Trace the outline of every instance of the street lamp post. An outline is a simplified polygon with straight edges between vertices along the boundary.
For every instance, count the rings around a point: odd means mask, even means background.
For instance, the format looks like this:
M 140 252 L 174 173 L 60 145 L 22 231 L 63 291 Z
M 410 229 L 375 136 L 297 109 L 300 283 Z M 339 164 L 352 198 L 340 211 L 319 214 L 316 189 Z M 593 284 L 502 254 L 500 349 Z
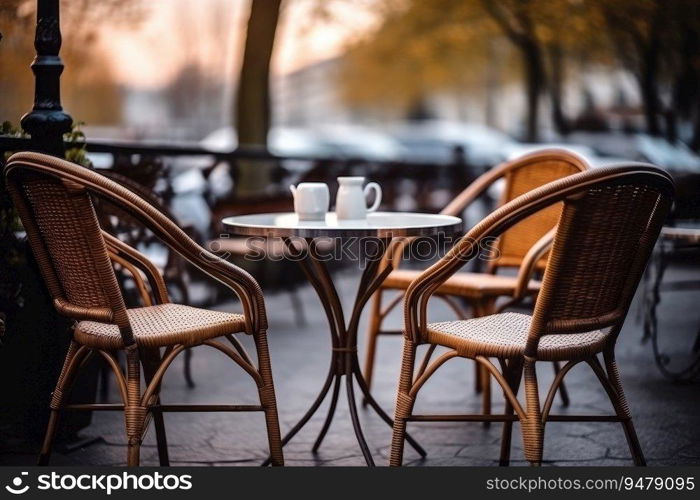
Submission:
M 59 55 L 62 40 L 61 36 L 59 18 L 59 0 L 37 0 L 37 19 L 35 37 L 36 56 L 31 65 L 32 70 L 35 76 L 35 95 L 33 109 L 22 117 L 21 122 L 22 128 L 31 135 L 31 146 L 34 150 L 60 157 L 64 156 L 63 134 L 71 130 L 72 119 L 62 108 L 60 98 L 60 76 L 64 67 Z

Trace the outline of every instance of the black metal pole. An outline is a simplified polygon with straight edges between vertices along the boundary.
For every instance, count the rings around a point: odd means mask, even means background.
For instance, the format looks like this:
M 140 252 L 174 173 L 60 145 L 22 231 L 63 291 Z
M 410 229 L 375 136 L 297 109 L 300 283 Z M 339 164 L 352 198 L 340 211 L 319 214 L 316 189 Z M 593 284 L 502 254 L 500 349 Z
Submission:
M 59 18 L 59 0 L 37 0 L 37 19 L 35 39 L 36 56 L 31 65 L 32 70 L 35 76 L 35 97 L 32 111 L 24 115 L 21 120 L 21 127 L 32 136 L 32 149 L 60 157 L 64 157 L 63 134 L 71 130 L 72 119 L 62 108 L 60 98 L 60 76 L 64 67 L 59 55 L 62 40 L 61 36 Z

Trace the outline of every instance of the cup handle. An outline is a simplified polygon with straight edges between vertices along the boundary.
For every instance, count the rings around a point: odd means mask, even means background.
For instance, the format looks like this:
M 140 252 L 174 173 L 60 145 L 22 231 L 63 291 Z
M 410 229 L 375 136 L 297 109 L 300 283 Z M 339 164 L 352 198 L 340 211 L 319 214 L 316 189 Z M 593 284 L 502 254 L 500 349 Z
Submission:
M 366 210 L 369 212 L 373 212 L 377 210 L 381 202 L 382 198 L 382 192 L 381 188 L 379 184 L 375 182 L 371 182 L 366 185 L 364 189 L 364 194 L 366 198 L 371 189 L 375 191 L 375 199 L 373 205 Z

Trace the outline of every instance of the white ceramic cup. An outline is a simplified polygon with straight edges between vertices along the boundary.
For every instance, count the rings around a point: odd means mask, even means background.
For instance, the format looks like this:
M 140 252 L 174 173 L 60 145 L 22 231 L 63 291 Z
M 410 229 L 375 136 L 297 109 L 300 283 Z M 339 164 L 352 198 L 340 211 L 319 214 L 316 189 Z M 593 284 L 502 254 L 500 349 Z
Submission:
M 329 208 L 329 191 L 328 187 L 325 183 L 315 182 L 303 182 L 296 186 L 290 185 L 290 189 L 294 198 L 294 209 L 299 219 L 304 221 L 315 220 L 324 220 Z
M 366 218 L 368 212 L 376 211 L 381 202 L 382 194 L 381 187 L 375 182 L 370 182 L 363 188 L 365 177 L 338 177 L 339 187 L 336 200 L 336 215 L 339 220 L 361 220 Z M 375 192 L 375 200 L 371 207 L 367 208 L 367 196 L 373 189 Z

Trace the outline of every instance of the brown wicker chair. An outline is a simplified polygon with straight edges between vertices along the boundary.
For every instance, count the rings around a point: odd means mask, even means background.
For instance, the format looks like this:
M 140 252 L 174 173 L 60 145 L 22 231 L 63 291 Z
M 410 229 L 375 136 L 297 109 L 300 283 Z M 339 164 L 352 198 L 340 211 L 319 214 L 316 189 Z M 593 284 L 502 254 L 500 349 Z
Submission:
M 49 461 L 60 410 L 124 410 L 128 443 L 127 465 L 138 465 L 141 442 L 151 416 L 154 420 L 161 466 L 168 464 L 167 444 L 162 413 L 170 411 L 261 411 L 265 414 L 272 464 L 283 465 L 283 459 L 275 397 L 266 337 L 267 320 L 262 292 L 250 275 L 198 246 L 175 224 L 155 208 L 127 189 L 95 172 L 56 158 L 34 153 L 17 153 L 10 158 L 5 169 L 8 189 L 25 228 L 31 246 L 57 311 L 76 320 L 70 346 L 52 398 L 49 424 L 39 459 L 41 465 Z M 195 266 L 236 293 L 242 304 L 243 314 L 217 312 L 170 303 L 164 281 L 153 264 L 136 250 L 101 230 L 92 203 L 92 197 L 103 199 L 127 211 L 151 230 L 165 244 Z M 206 344 L 221 351 L 244 369 L 257 384 L 260 405 L 161 405 L 159 399 L 162 377 L 176 356 L 189 346 Z M 96 354 L 102 356 L 113 369 L 123 404 L 68 404 L 67 399 L 74 379 L 87 358 Z M 127 309 L 113 269 L 113 261 L 132 270 L 140 290 L 150 288 L 154 305 Z M 240 332 L 253 335 L 259 362 L 257 368 L 233 334 Z M 126 374 L 115 357 L 120 350 L 126 353 Z M 148 385 L 141 391 L 141 367 Z M 217 336 L 227 339 L 233 346 L 216 341 Z
M 544 428 L 547 421 L 613 421 L 622 423 L 635 464 L 644 465 L 644 459 L 632 422 L 615 361 L 614 347 L 631 301 L 672 201 L 674 189 L 670 175 L 655 167 L 641 163 L 593 170 L 553 182 L 519 197 L 495 211 L 472 229 L 447 255 L 412 282 L 406 293 L 404 350 L 397 399 L 390 463 L 395 466 L 401 465 L 407 421 L 504 421 L 500 464 L 509 464 L 512 421 L 518 419 L 521 424 L 526 459 L 533 464 L 541 464 Z M 428 300 L 463 264 L 485 238 L 498 236 L 520 220 L 554 206 L 561 206 L 562 201 L 563 206 L 548 265 L 532 316 L 510 312 L 462 321 L 429 323 L 426 316 Z M 454 357 L 471 358 L 487 368 L 502 387 L 507 401 L 504 415 L 413 415 L 413 407 L 418 390 L 443 363 Z M 580 361 L 591 366 L 612 402 L 616 415 L 593 416 L 550 415 L 553 399 L 566 373 Z M 541 407 L 535 367 L 538 361 L 565 361 Z M 450 349 L 430 365 L 421 367 L 414 378 L 414 364 L 417 346 L 422 344 L 443 346 Z M 518 403 L 517 392 L 524 370 L 525 406 Z M 489 358 L 498 358 L 502 371 L 498 370 Z M 605 368 L 597 358 L 602 352 Z
M 499 258 L 489 261 L 486 273 L 460 272 L 451 277 L 436 291 L 436 295 L 446 302 L 461 320 L 468 317 L 453 297 L 458 297 L 469 303 L 473 318 L 495 313 L 496 301 L 501 297 L 509 297 L 508 305 L 513 305 L 538 293 L 540 283 L 532 279 L 535 272 L 544 269 L 558 213 L 555 207 L 551 207 L 513 227 L 499 238 L 494 250 L 498 252 Z M 499 206 L 520 195 L 554 180 L 587 170 L 589 166 L 583 158 L 566 150 L 554 149 L 545 149 L 499 165 L 478 178 L 447 206 L 442 210 L 442 214 L 458 216 L 498 180 L 506 180 Z M 394 307 L 399 304 L 403 294 L 394 297 L 387 307 L 382 308 L 383 293 L 392 290 L 405 291 L 413 280 L 421 274 L 421 270 L 396 269 L 387 278 L 375 294 L 370 312 L 364 374 L 368 384 L 372 383 L 378 336 L 384 334 L 399 334 L 403 332 L 382 330 L 382 322 Z M 487 371 L 477 365 L 475 381 L 477 393 L 483 391 L 483 404 L 485 413 L 489 412 L 491 402 L 490 389 L 490 378 Z M 398 244 L 392 254 L 394 262 L 399 262 L 407 241 Z M 518 275 L 497 274 L 501 269 L 518 268 Z M 561 391 L 562 399 L 568 404 L 567 392 Z

